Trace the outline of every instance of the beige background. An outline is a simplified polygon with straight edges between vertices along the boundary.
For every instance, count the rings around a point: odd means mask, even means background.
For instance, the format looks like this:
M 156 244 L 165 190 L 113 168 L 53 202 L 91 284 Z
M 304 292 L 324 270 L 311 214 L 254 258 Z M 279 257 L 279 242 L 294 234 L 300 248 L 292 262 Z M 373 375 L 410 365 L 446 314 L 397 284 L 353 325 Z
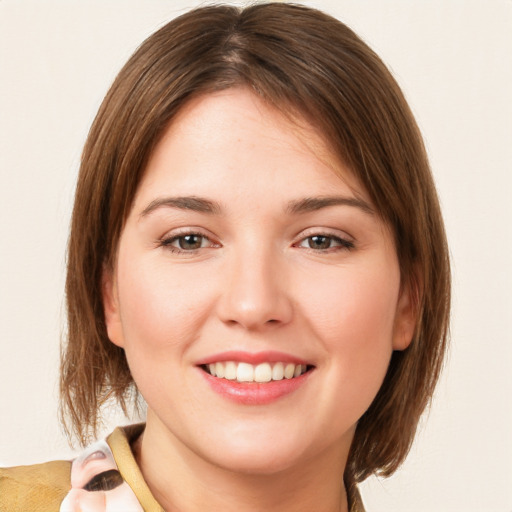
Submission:
M 454 294 L 451 355 L 431 411 L 422 427 L 407 463 L 389 480 L 372 479 L 362 487 L 369 512 L 512 512 L 512 19 L 512 0 L 459 1 L 451 0 L 319 0 L 306 3 L 327 10 L 356 30 L 386 60 L 404 89 L 424 133 L 444 209 L 453 260 Z M 0 463 L 11 465 L 72 456 L 58 426 L 56 389 L 60 335 L 63 329 L 63 292 L 65 248 L 74 185 L 81 148 L 95 112 L 113 77 L 138 44 L 159 26 L 198 2 L 186 1 L 84 1 L 0 0 Z

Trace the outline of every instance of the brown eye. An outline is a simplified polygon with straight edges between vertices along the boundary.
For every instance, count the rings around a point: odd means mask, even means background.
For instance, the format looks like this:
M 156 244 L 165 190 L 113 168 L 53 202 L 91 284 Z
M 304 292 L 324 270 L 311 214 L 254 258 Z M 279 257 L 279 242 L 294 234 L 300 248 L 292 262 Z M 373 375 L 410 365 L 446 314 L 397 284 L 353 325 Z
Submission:
M 203 248 L 216 246 L 210 240 L 209 238 L 201 234 L 193 232 L 175 236 L 163 240 L 158 244 L 169 249 L 173 252 L 180 253 L 194 252 L 195 251 Z
M 340 237 L 327 234 L 316 234 L 303 239 L 296 245 L 299 247 L 321 252 L 332 252 L 329 250 L 335 250 L 354 249 L 354 244 L 353 242 Z
M 327 249 L 332 246 L 333 238 L 331 237 L 320 235 L 316 235 L 308 238 L 308 246 L 309 248 L 318 250 Z
M 206 238 L 202 236 L 197 234 L 190 234 L 182 236 L 177 238 L 178 247 L 183 250 L 193 250 L 201 248 L 205 239 Z

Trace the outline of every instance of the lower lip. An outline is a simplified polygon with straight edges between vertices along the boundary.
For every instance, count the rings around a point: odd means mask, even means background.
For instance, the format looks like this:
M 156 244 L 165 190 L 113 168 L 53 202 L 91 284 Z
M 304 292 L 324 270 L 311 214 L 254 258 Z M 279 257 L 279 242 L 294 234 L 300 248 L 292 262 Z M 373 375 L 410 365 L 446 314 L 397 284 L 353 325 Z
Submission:
M 212 390 L 227 399 L 237 403 L 248 405 L 263 405 L 272 403 L 287 395 L 293 393 L 307 381 L 312 371 L 310 370 L 298 377 L 276 381 L 271 381 L 266 383 L 246 382 L 240 382 L 214 377 L 202 369 L 199 369 Z

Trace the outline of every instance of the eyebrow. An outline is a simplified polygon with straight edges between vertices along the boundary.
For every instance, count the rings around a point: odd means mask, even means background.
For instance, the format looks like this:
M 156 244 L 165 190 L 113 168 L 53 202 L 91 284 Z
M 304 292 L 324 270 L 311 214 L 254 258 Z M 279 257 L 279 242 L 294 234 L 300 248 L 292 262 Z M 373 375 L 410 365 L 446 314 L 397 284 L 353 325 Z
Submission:
M 141 212 L 140 217 L 141 218 L 145 217 L 154 211 L 162 207 L 166 207 L 186 210 L 190 210 L 202 213 L 213 214 L 219 214 L 221 210 L 219 203 L 195 196 L 186 196 L 184 197 L 167 197 L 155 199 Z
M 311 212 L 333 206 L 347 206 L 359 208 L 364 212 L 371 215 L 375 214 L 374 209 L 365 201 L 361 199 L 353 197 L 335 196 L 327 196 L 325 197 L 311 197 L 302 199 L 295 201 L 291 201 L 286 208 L 287 213 L 292 214 L 299 214 Z
M 364 200 L 352 197 L 334 196 L 328 196 L 324 197 L 309 197 L 298 200 L 290 201 L 285 209 L 287 214 L 302 214 L 319 210 L 333 206 L 347 206 L 359 208 L 364 212 L 368 214 L 375 214 L 374 209 Z M 163 207 L 194 211 L 208 214 L 219 215 L 222 210 L 218 202 L 195 196 L 184 196 L 182 197 L 168 197 L 158 198 L 152 201 L 140 214 L 141 219 L 158 209 Z

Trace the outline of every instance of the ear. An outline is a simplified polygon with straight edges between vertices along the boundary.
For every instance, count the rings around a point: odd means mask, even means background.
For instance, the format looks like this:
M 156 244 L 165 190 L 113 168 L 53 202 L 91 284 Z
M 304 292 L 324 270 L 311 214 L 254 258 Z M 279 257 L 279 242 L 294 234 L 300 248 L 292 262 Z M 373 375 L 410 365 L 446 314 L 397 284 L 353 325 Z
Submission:
M 124 339 L 119 304 L 117 286 L 117 282 L 114 271 L 105 265 L 103 269 L 102 278 L 102 292 L 103 306 L 108 338 L 116 345 L 120 347 L 124 347 Z
M 421 297 L 420 290 L 421 286 L 416 276 L 413 276 L 408 283 L 401 286 L 400 295 L 398 300 L 395 318 L 393 334 L 393 349 L 401 351 L 406 349 L 411 343 L 416 330 L 419 312 L 419 297 Z

